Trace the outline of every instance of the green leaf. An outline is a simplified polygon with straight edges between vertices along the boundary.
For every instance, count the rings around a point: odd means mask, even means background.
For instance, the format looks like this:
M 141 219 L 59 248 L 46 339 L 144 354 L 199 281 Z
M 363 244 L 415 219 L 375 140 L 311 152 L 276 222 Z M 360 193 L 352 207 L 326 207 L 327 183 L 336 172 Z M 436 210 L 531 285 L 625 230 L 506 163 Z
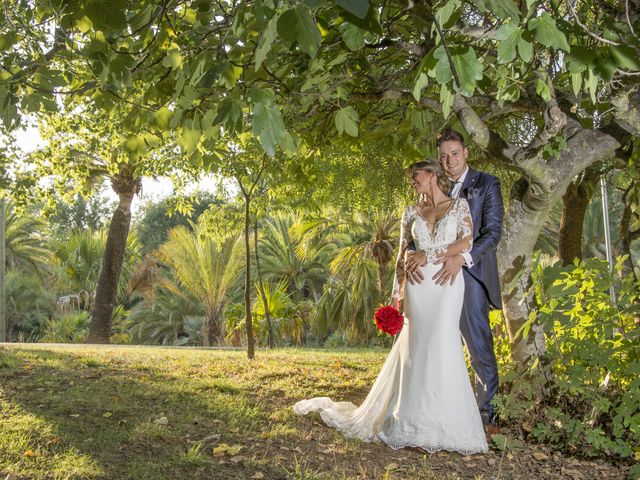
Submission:
M 348 22 L 357 26 L 363 30 L 373 33 L 377 35 L 382 35 L 383 31 L 382 27 L 380 23 L 380 18 L 379 13 L 377 8 L 370 8 L 365 18 L 363 19 L 347 11 L 344 12 L 344 19 Z
M 358 126 L 359 116 L 352 106 L 348 106 L 338 111 L 335 116 L 335 124 L 338 131 L 341 135 L 344 132 L 353 137 L 358 137 Z
M 444 118 L 447 119 L 451 112 L 451 108 L 453 104 L 454 97 L 454 93 L 446 84 L 441 86 L 440 95 L 440 102 L 442 106 L 442 110 Z
M 596 99 L 598 82 L 598 78 L 591 67 L 589 66 L 585 83 L 590 95 L 593 104 L 596 104 L 597 97 Z
M 470 96 L 473 94 L 477 81 L 482 79 L 483 75 L 483 69 L 482 65 L 476 56 L 474 49 L 470 47 L 457 47 L 451 50 L 452 58 L 454 64 L 460 81 L 460 93 L 466 96 Z
M 455 21 L 459 15 L 454 15 L 460 6 L 460 0 L 448 0 L 446 4 L 441 8 L 436 11 L 436 18 L 439 24 L 444 28 L 450 28 Z
M 593 49 L 578 45 L 572 45 L 570 53 L 566 57 L 567 64 L 570 72 L 575 73 L 580 73 L 585 71 L 589 67 L 595 66 L 596 55 Z
M 322 39 L 320 31 L 306 8 L 300 6 L 286 11 L 281 15 L 277 22 L 277 30 L 280 37 L 286 41 L 291 42 L 297 41 L 300 48 L 310 56 L 314 57 L 321 43 Z
M 561 49 L 569 53 L 570 48 L 565 35 L 557 27 L 555 21 L 547 12 L 543 12 L 540 16 L 529 21 L 529 31 L 535 31 L 535 39 L 541 44 L 549 48 Z
M 336 3 L 345 10 L 361 19 L 365 18 L 369 10 L 369 0 L 336 0 Z
M 200 139 L 201 135 L 201 130 L 188 125 L 183 125 L 178 131 L 178 141 L 179 145 L 183 148 L 184 152 L 189 155 L 189 154 L 193 153 Z
M 277 36 L 277 24 L 279 17 L 278 15 L 274 15 L 269 21 L 265 30 L 261 36 L 256 49 L 255 60 L 255 69 L 258 70 L 261 66 L 270 50 Z
M 450 63 L 444 47 L 441 45 L 434 51 L 433 55 L 437 62 L 435 66 L 435 78 L 439 84 L 446 84 L 451 80 L 452 76 L 452 72 Z
M 365 46 L 364 36 L 364 32 L 360 28 L 353 24 L 347 23 L 346 27 L 342 33 L 342 37 L 343 41 L 348 48 L 352 51 L 356 51 L 360 49 Z
M 416 80 L 412 93 L 416 101 L 419 101 L 421 96 L 422 91 L 428 84 L 428 76 L 424 72 L 420 72 Z
M 638 56 L 637 50 L 631 47 L 623 46 L 612 46 L 610 49 L 610 53 L 618 67 L 626 69 L 633 71 L 640 71 L 640 60 Z
M 574 95 L 578 96 L 581 90 L 582 86 L 582 74 L 580 73 L 571 73 L 572 90 L 574 94 Z
M 487 8 L 499 18 L 503 20 L 507 18 L 519 18 L 520 12 L 516 4 L 513 0 L 486 0 L 486 4 Z
M 83 33 L 87 33 L 93 27 L 93 23 L 91 21 L 87 16 L 83 16 L 83 17 L 77 20 L 76 24 L 79 30 Z
M 518 43 L 520 39 L 520 29 L 516 26 L 510 23 L 504 23 L 496 32 L 496 39 L 500 41 L 498 47 L 498 63 L 508 63 L 512 61 L 516 58 L 516 51 Z
M 536 92 L 545 102 L 549 102 L 551 99 L 551 91 L 547 83 L 541 79 L 539 77 L 536 81 Z
M 597 48 L 595 65 L 596 63 L 595 71 L 599 74 L 601 78 L 608 82 L 612 79 L 618 69 L 618 67 L 613 57 L 610 53 L 609 47 Z
M 163 107 L 153 113 L 153 122 L 159 129 L 163 130 L 168 128 L 172 116 L 172 112 L 166 107 Z
M 125 13 L 128 8 L 128 4 L 127 0 L 92 0 L 85 7 L 85 14 L 98 30 L 123 30 L 127 25 Z
M 253 114 L 253 130 L 254 134 L 259 140 L 264 151 L 270 156 L 275 156 L 276 148 L 286 131 L 281 112 L 275 104 L 266 104 L 259 103 L 254 105 Z
M 167 52 L 167 54 L 162 61 L 162 65 L 169 68 L 173 69 L 177 69 L 182 67 L 183 61 L 182 55 L 180 54 L 180 50 L 178 45 L 174 43 L 171 43 Z
M 13 32 L 8 32 L 10 33 L 0 34 L 0 50 L 6 50 L 12 47 L 17 41 L 17 37 L 15 33 Z
M 533 54 L 533 47 L 532 40 L 530 32 L 521 30 L 521 34 L 518 43 L 518 51 L 521 57 L 524 61 L 528 63 L 532 60 Z

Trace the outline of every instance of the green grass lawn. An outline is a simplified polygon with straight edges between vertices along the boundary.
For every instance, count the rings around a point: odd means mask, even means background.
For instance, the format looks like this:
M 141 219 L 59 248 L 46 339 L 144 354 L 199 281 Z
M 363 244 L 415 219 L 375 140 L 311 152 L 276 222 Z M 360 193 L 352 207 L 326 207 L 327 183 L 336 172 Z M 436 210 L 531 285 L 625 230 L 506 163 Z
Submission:
M 528 455 L 495 451 L 483 456 L 465 457 L 447 453 L 428 455 L 411 450 L 394 451 L 378 443 L 369 444 L 346 438 L 321 424 L 317 415 L 294 417 L 291 407 L 296 400 L 320 395 L 360 402 L 366 394 L 386 355 L 386 351 L 362 350 L 339 352 L 308 350 L 258 351 L 256 360 L 248 361 L 244 352 L 235 351 L 105 346 L 49 346 L 20 344 L 0 348 L 0 477 L 14 472 L 20 479 L 262 479 L 325 479 L 548 478 L 556 478 L 554 463 L 530 464 Z M 616 467 L 604 465 L 598 472 L 608 471 L 612 475 L 592 478 L 625 478 Z

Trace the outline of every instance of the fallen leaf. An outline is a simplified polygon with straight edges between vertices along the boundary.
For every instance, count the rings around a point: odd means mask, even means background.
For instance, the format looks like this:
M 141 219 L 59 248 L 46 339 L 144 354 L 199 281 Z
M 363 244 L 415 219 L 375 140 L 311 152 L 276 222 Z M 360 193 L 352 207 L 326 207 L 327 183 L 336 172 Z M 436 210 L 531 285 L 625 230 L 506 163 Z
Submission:
M 543 460 L 547 460 L 549 457 L 545 454 L 541 452 L 533 452 L 533 457 L 537 460 L 541 461 Z
M 253 480 L 259 480 L 264 479 L 264 475 L 262 472 L 258 471 L 251 477 L 249 477 Z
M 493 466 L 496 464 L 496 460 L 493 458 L 489 458 L 487 461 L 488 465 Z
M 226 443 L 222 443 L 213 449 L 213 454 L 218 455 L 224 455 L 226 454 L 232 456 L 236 456 L 240 451 L 244 447 L 240 445 L 236 445 L 230 446 Z
M 169 423 L 168 418 L 163 416 L 154 421 L 155 424 L 160 425 L 168 425 Z
M 238 456 L 235 456 L 230 459 L 231 461 L 232 462 L 237 464 L 242 462 L 246 459 L 245 457 L 241 455 L 236 455 Z
M 35 452 L 33 450 L 29 449 L 30 450 L 26 450 L 23 454 L 23 456 L 31 458 L 36 456 Z
M 396 469 L 398 468 L 398 464 L 396 463 L 391 463 L 387 465 L 387 471 L 391 471 Z
M 80 417 L 80 415 L 78 414 L 71 414 L 68 416 L 75 418 Z
M 240 450 L 244 448 L 242 445 L 234 445 L 228 449 L 228 454 L 231 455 L 237 455 L 240 451 Z
M 103 414 L 104 419 L 105 418 L 109 418 L 113 416 L 112 412 L 108 411 Z

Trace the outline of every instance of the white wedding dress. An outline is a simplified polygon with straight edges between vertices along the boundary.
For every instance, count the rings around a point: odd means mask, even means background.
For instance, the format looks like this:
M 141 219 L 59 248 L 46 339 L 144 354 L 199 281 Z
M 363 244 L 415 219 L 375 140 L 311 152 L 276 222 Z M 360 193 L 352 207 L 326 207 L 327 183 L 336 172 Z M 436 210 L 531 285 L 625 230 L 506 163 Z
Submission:
M 431 227 L 420 215 L 415 205 L 408 207 L 403 214 L 401 232 L 401 247 L 396 268 L 395 294 L 404 295 L 405 324 L 398 336 L 373 386 L 363 403 L 358 408 L 350 402 L 335 402 L 325 396 L 297 402 L 293 408 L 296 414 L 302 415 L 318 410 L 323 421 L 349 437 L 356 437 L 368 442 L 380 440 L 392 448 L 419 447 L 431 452 L 446 450 L 469 454 L 487 452 L 488 448 L 481 418 L 466 367 L 459 328 L 459 323 L 464 293 L 464 279 L 460 272 L 453 285 L 438 286 L 431 278 L 442 266 L 433 264 L 440 250 L 465 237 L 471 238 L 472 226 L 468 204 L 465 199 L 455 199 L 443 217 Z M 429 263 L 422 269 L 425 279 L 421 284 L 404 284 L 403 253 L 411 239 L 418 250 L 425 250 Z

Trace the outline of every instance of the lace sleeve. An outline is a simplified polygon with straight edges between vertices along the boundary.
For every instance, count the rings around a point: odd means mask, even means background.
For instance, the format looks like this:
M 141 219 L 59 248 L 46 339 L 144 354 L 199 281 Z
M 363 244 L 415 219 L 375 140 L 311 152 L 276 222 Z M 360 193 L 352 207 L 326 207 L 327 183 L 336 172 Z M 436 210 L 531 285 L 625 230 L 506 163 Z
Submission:
M 402 299 L 404 295 L 404 286 L 406 278 L 404 264 L 404 255 L 411 240 L 412 240 L 411 229 L 412 216 L 410 211 L 411 207 L 407 207 L 403 214 L 401 222 L 399 248 L 396 264 L 394 278 L 392 293 L 392 301 L 395 299 Z
M 458 203 L 456 211 L 457 233 L 457 241 L 466 240 L 468 244 L 463 245 L 463 253 L 467 253 L 471 251 L 473 240 L 473 224 L 470 209 L 467 200 L 463 198 L 459 198 L 457 201 Z

